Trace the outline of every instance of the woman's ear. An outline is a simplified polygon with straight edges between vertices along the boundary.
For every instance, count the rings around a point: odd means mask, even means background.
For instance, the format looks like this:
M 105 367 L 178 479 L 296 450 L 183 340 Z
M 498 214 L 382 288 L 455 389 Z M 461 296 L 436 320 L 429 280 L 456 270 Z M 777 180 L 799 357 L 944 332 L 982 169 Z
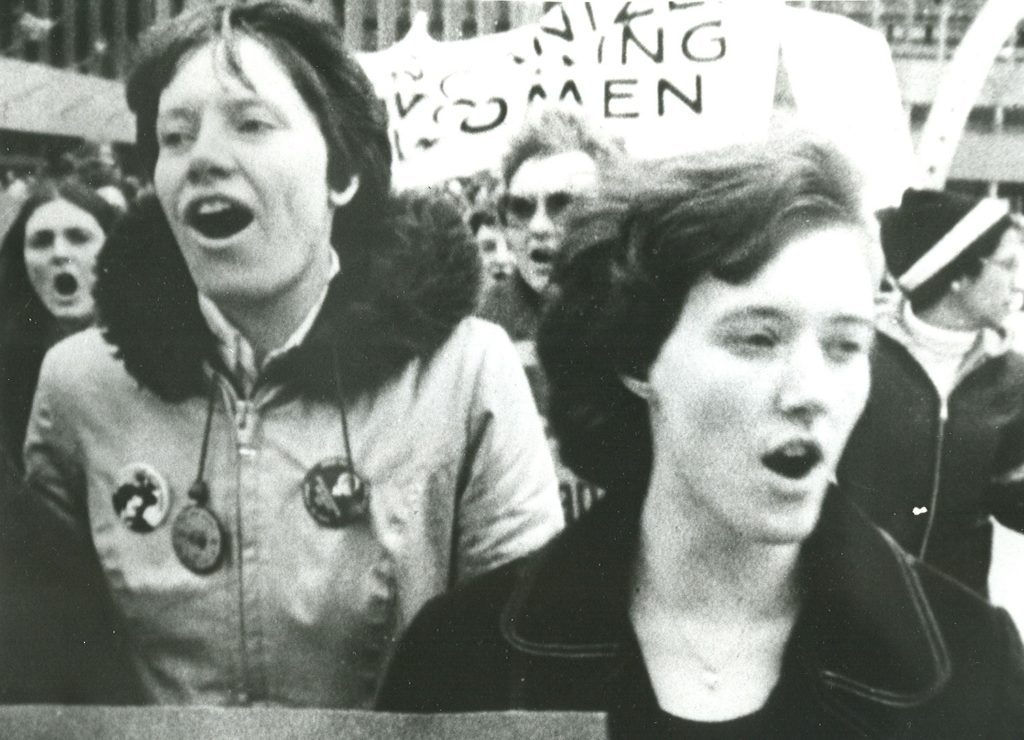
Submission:
M 358 191 L 360 183 L 359 174 L 354 174 L 350 179 L 348 185 L 341 191 L 329 190 L 329 201 L 332 206 L 336 208 L 342 207 L 350 203 Z
M 622 374 L 619 376 L 622 383 L 630 392 L 642 399 L 649 402 L 652 400 L 652 389 L 649 382 L 641 380 L 632 376 Z

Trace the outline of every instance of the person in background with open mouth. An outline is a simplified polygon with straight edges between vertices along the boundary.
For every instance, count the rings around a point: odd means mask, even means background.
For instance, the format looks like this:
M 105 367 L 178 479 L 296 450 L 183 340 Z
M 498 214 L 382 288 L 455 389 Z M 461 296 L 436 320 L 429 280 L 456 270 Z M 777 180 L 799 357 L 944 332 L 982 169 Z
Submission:
M 863 516 L 834 484 L 836 466 L 869 394 L 875 291 L 884 267 L 875 222 L 866 216 L 853 173 L 835 149 L 797 132 L 782 132 L 768 141 L 687 160 L 653 163 L 637 175 L 611 179 L 591 211 L 570 223 L 553 283 L 558 291 L 540 329 L 539 355 L 550 382 L 550 419 L 567 465 L 605 489 L 605 498 L 543 550 L 427 605 L 404 636 L 382 691 L 381 707 L 393 711 L 446 712 L 511 709 L 608 711 L 612 736 L 627 738 L 1018 738 L 1024 723 L 1024 655 L 1011 618 L 909 556 Z
M 0 246 L 0 433 L 0 442 L 20 468 L 21 449 L 41 363 L 45 352 L 60 339 L 88 327 L 94 322 L 96 312 L 93 294 L 96 261 L 108 233 L 120 212 L 92 189 L 74 180 L 55 181 L 47 180 L 37 185 L 24 204 Z

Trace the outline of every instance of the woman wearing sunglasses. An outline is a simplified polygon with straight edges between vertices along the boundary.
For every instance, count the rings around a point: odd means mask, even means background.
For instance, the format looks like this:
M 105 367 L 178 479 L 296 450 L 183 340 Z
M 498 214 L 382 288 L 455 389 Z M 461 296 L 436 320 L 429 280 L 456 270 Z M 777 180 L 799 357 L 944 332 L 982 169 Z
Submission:
M 383 689 L 381 706 L 392 710 L 442 712 L 509 709 L 605 711 L 614 737 L 771 738 L 1017 738 L 1024 723 L 1024 655 L 1011 618 L 910 557 L 852 507 L 831 481 L 845 444 L 868 396 L 877 284 L 883 271 L 873 223 L 866 217 L 848 167 L 833 149 L 792 132 L 786 137 L 693 161 L 672 161 L 645 169 L 643 182 L 618 179 L 568 231 L 565 262 L 556 273 L 557 295 L 540 331 L 540 355 L 551 384 L 551 420 L 566 462 L 608 491 L 604 499 L 545 549 L 426 606 L 403 639 Z
M 568 108 L 543 108 L 527 121 L 513 139 L 503 158 L 502 171 L 505 190 L 499 201 L 499 213 L 507 245 L 514 261 L 513 273 L 510 280 L 495 283 L 482 296 L 478 315 L 503 327 L 514 342 L 534 342 L 542 310 L 543 298 L 564 233 L 566 216 L 572 204 L 593 194 L 597 184 L 598 169 L 612 162 L 619 152 L 614 145 L 600 136 L 580 114 Z

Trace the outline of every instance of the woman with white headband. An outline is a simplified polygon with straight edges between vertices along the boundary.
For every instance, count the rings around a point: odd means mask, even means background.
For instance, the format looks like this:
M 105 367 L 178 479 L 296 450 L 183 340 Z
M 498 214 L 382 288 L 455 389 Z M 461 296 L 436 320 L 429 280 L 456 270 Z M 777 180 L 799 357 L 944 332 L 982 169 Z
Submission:
M 1024 532 L 1024 358 L 1011 350 L 1005 321 L 1020 308 L 1024 291 L 1024 230 L 1019 219 L 1009 213 L 1007 202 L 993 198 L 977 199 L 943 192 L 907 190 L 899 208 L 881 214 L 881 236 L 886 258 L 902 295 L 883 314 L 873 361 L 872 392 L 865 412 L 851 438 L 839 471 L 840 481 L 872 518 L 911 552 L 984 596 L 991 557 L 992 515 L 1006 525 Z

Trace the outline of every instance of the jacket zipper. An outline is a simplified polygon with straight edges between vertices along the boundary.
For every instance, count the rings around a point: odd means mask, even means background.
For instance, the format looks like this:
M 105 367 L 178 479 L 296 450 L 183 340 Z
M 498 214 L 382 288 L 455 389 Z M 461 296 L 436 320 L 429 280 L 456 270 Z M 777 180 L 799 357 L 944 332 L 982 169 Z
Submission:
M 247 638 L 247 626 L 245 602 L 245 576 L 242 553 L 243 531 L 243 516 L 241 500 L 241 492 L 239 488 L 236 492 L 235 503 L 235 513 L 237 544 L 235 548 L 235 555 L 237 563 L 238 591 L 239 649 L 239 674 L 235 697 L 237 703 L 244 706 L 250 703 L 249 689 L 250 671 Z M 237 398 L 234 415 L 237 447 L 241 465 L 254 454 L 251 445 L 254 427 L 254 402 L 245 398 Z
M 254 402 L 246 399 L 241 399 L 237 401 L 235 411 L 235 418 L 239 451 L 244 453 L 251 452 L 250 444 L 252 439 L 253 430 Z
M 941 470 L 944 442 L 944 432 L 948 417 L 948 399 L 940 398 L 939 418 L 938 422 L 937 437 L 935 445 L 935 457 L 932 486 L 928 515 L 928 520 L 918 556 L 920 560 L 924 561 L 926 552 L 936 515 L 937 501 L 941 479 Z

